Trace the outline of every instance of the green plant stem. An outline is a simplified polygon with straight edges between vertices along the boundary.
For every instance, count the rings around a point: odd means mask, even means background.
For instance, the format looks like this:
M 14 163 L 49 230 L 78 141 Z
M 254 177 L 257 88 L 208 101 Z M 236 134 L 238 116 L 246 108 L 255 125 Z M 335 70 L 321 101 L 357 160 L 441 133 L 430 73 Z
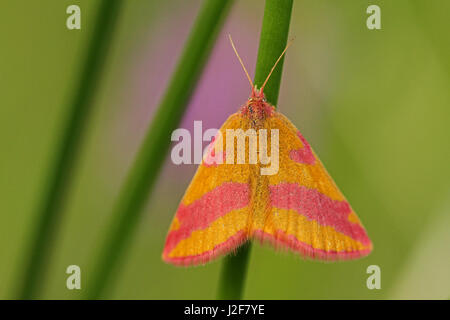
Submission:
M 293 0 L 267 0 L 265 5 L 264 16 L 263 20 L 256 66 L 254 82 L 259 87 L 262 85 L 274 64 L 287 44 Z M 264 90 L 267 101 L 276 106 L 278 99 L 284 60 L 283 57 L 272 74 Z
M 248 242 L 238 248 L 236 255 L 230 255 L 225 257 L 222 266 L 219 287 L 218 299 L 231 300 L 238 300 L 242 299 L 243 293 L 247 270 L 247 266 L 251 250 L 251 243 Z
M 86 123 L 92 108 L 92 103 L 97 87 L 114 28 L 117 23 L 117 18 L 122 0 L 103 0 L 99 6 L 94 29 L 88 47 L 84 64 L 75 93 L 68 112 L 68 117 L 65 122 L 53 162 L 52 170 L 45 186 L 41 204 L 38 208 L 36 226 L 33 232 L 24 260 L 24 274 L 21 274 L 18 297 L 22 299 L 30 299 L 35 298 L 44 280 L 46 265 L 49 259 L 59 224 L 62 218 L 64 198 L 66 194 L 81 142 Z
M 233 1 L 229 0 L 206 0 L 203 5 L 193 27 L 177 66 L 155 116 L 137 155 L 133 165 L 122 188 L 112 216 L 113 221 L 103 247 L 95 261 L 93 272 L 92 281 L 89 285 L 87 298 L 96 299 L 103 295 L 106 285 L 113 281 L 111 276 L 116 269 L 120 259 L 135 229 L 155 181 L 160 168 L 165 158 L 171 142 L 171 134 L 179 123 L 217 37 L 217 35 Z
M 266 0 L 262 27 L 258 52 L 254 83 L 260 88 L 274 64 L 286 46 L 288 36 L 293 0 Z M 246 273 L 251 247 L 251 243 L 247 243 L 240 247 L 236 255 L 231 255 L 224 258 L 219 285 L 218 299 L 241 299 L 243 295 L 244 284 L 246 277 Z M 284 58 L 283 58 L 274 71 L 264 90 L 267 101 L 276 106 L 278 98 Z

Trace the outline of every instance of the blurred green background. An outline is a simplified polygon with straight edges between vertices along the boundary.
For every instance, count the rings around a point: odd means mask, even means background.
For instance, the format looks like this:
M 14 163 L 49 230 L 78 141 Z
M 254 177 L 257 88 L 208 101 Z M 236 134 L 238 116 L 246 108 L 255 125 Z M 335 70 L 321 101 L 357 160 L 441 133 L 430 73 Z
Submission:
M 450 294 L 450 165 L 450 44 L 449 1 L 373 1 L 295 0 L 290 32 L 295 41 L 286 56 L 278 108 L 291 119 L 308 139 L 358 214 L 374 243 L 374 253 L 362 260 L 337 263 L 324 263 L 305 261 L 295 256 L 256 245 L 252 249 L 244 298 L 252 299 L 363 299 L 448 298 Z M 89 272 L 121 184 L 173 69 L 201 2 L 176 0 L 161 1 L 127 0 L 122 9 L 86 133 L 79 161 L 75 169 L 53 253 L 45 266 L 48 270 L 41 298 L 78 299 L 89 284 Z M 24 250 L 37 218 L 35 212 L 67 110 L 83 61 L 99 1 L 89 0 L 0 0 L 0 298 L 11 298 L 21 272 Z M 135 235 L 105 298 L 126 299 L 215 299 L 221 260 L 201 267 L 178 268 L 162 263 L 161 254 L 170 221 L 195 170 L 195 166 L 174 166 L 168 157 Z M 237 0 L 232 8 L 182 125 L 191 128 L 193 120 L 203 120 L 211 127 L 217 127 L 246 100 L 249 91 L 248 84 L 227 42 L 226 34 L 230 32 L 253 74 L 263 13 L 263 1 Z M 66 289 L 66 266 L 78 264 L 82 271 L 82 291 Z M 80 5 L 82 12 L 82 30 L 68 30 L 66 8 L 72 4 Z M 381 6 L 382 30 L 368 30 L 366 9 L 371 3 Z M 381 268 L 381 290 L 368 290 L 366 268 L 373 263 Z M 216 91 L 225 92 L 232 103 L 217 114 L 212 102 L 217 100 Z

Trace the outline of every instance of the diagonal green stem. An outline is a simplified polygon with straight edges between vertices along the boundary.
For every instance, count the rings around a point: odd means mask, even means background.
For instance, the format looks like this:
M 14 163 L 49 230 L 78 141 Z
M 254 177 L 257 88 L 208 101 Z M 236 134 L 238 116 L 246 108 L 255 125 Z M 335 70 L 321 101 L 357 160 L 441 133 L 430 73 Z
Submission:
M 213 46 L 223 21 L 226 16 L 233 1 L 229 0 L 206 0 L 196 20 L 174 73 L 154 118 L 121 191 L 113 213 L 112 224 L 103 247 L 95 262 L 92 279 L 88 287 L 88 298 L 97 299 L 103 295 L 106 285 L 112 281 L 112 276 L 141 216 L 142 211 L 170 145 L 171 134 L 179 123 L 189 100 Z
M 254 82 L 260 88 L 274 64 L 286 46 L 288 36 L 293 0 L 266 0 L 256 67 Z M 251 250 L 251 244 L 247 243 L 238 249 L 237 254 L 228 256 L 224 259 L 220 281 L 218 299 L 241 299 L 243 295 L 243 291 L 246 275 L 248 261 Z M 265 95 L 268 101 L 275 106 L 277 103 L 281 79 L 284 57 L 272 74 L 264 90 Z
M 19 297 L 23 299 L 30 299 L 35 298 L 44 280 L 45 266 L 49 258 L 59 223 L 62 218 L 63 204 L 82 139 L 84 129 L 93 105 L 92 103 L 97 87 L 114 28 L 117 23 L 117 18 L 122 0 L 103 0 L 99 6 L 95 25 L 86 56 L 84 65 L 74 97 L 70 107 L 67 120 L 64 125 L 53 163 L 52 170 L 45 187 L 42 202 L 38 208 L 37 216 L 39 220 L 30 240 L 29 247 L 26 251 L 24 271 L 20 280 Z

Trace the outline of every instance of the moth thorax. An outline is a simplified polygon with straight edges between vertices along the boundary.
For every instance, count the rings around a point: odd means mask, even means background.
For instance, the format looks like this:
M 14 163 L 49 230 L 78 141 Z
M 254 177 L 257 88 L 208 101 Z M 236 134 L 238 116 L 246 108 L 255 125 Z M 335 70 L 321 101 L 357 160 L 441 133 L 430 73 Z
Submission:
M 241 113 L 248 118 L 255 121 L 260 121 L 272 116 L 275 108 L 268 103 L 262 100 L 250 98 L 246 104 L 241 108 Z

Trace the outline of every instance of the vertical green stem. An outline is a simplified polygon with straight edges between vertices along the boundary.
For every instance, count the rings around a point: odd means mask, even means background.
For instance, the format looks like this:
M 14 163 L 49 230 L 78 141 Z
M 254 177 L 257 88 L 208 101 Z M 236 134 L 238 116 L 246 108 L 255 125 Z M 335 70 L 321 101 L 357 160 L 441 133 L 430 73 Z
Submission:
M 293 0 L 266 0 L 256 67 L 254 82 L 260 88 L 274 64 L 286 46 L 288 36 Z M 237 250 L 237 254 L 228 256 L 224 259 L 220 281 L 218 299 L 241 299 L 243 295 L 243 290 L 246 276 L 246 272 L 250 251 L 251 253 L 251 244 L 247 243 Z M 264 90 L 265 95 L 268 101 L 275 106 L 277 104 L 282 72 L 284 57 L 274 71 Z
M 68 186 L 74 166 L 85 126 L 92 107 L 92 103 L 107 53 L 113 31 L 116 24 L 120 5 L 123 0 L 102 0 L 99 7 L 95 25 L 89 45 L 82 72 L 69 111 L 56 152 L 53 162 L 52 171 L 45 186 L 42 201 L 38 209 L 36 226 L 31 237 L 29 247 L 26 251 L 24 273 L 20 279 L 19 298 L 26 299 L 35 298 L 44 280 L 45 267 L 49 259 L 59 223 L 62 218 L 64 198 L 67 192 Z
M 88 285 L 88 298 L 97 299 L 103 295 L 106 285 L 112 281 L 112 276 L 141 216 L 142 211 L 170 145 L 172 132 L 179 123 L 189 100 L 213 46 L 223 21 L 226 17 L 233 0 L 206 0 L 203 5 L 193 27 L 177 66 L 150 127 L 142 144 L 132 167 L 122 188 L 112 215 L 113 221 L 93 269 L 92 281 Z
M 251 250 L 251 243 L 247 242 L 238 249 L 236 255 L 230 255 L 224 258 L 219 285 L 219 290 L 218 299 L 234 300 L 238 300 L 242 299 L 243 293 L 247 270 L 247 266 Z
M 293 0 L 267 0 L 265 7 L 259 47 L 254 81 L 259 88 L 265 80 L 275 62 L 285 48 L 287 44 L 291 14 L 293 4 Z M 276 107 L 280 87 L 284 58 L 282 58 L 277 67 L 272 74 L 264 90 L 267 101 Z

